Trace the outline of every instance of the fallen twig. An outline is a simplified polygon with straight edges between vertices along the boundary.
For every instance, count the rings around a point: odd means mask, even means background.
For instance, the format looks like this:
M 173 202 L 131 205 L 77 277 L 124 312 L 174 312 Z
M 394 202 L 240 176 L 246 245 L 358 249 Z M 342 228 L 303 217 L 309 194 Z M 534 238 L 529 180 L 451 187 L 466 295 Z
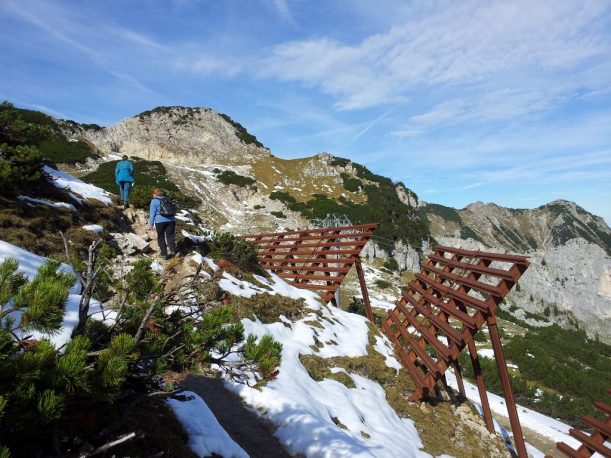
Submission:
M 133 439 L 137 437 L 137 435 L 134 431 L 130 433 L 125 435 L 111 442 L 109 442 L 97 448 L 91 452 L 80 455 L 80 458 L 84 458 L 98 455 L 109 450 L 110 449 L 116 446 Z

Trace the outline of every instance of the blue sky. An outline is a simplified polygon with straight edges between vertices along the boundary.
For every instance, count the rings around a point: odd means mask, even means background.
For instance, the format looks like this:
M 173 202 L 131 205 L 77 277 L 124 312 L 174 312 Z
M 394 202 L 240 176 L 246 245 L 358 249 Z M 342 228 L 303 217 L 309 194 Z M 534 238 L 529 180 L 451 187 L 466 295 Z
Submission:
M 403 182 L 425 200 L 459 208 L 478 200 L 518 208 L 532 208 L 556 199 L 571 199 L 611 223 L 611 2 L 605 0 L 419 1 L 195 0 L 105 1 L 1 0 L 0 5 L 0 97 L 21 106 L 39 109 L 59 117 L 107 125 L 159 105 L 208 106 L 241 122 L 280 158 L 302 157 L 325 151 L 365 164 L 375 172 Z

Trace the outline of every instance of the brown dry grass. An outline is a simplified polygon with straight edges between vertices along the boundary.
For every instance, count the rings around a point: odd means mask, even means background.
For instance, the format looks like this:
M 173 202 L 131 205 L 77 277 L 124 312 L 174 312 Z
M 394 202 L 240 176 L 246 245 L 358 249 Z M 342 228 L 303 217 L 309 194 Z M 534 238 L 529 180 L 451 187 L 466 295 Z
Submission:
M 231 300 L 231 304 L 238 318 L 251 318 L 255 316 L 264 323 L 271 323 L 278 322 L 281 314 L 290 320 L 297 320 L 303 317 L 305 313 L 305 304 L 303 299 L 295 300 L 284 296 L 263 294 L 258 294 L 250 298 L 233 296 Z
M 367 200 L 365 194 L 346 191 L 339 176 L 322 176 L 318 177 L 304 176 L 303 169 L 316 163 L 317 159 L 313 157 L 287 160 L 275 157 L 271 157 L 255 162 L 252 167 L 255 178 L 266 186 L 262 191 L 271 193 L 276 185 L 283 186 L 285 191 L 300 201 L 309 200 L 314 193 L 324 194 L 331 198 L 338 198 L 344 193 L 348 199 L 356 203 L 363 203 Z
M 77 208 L 76 212 L 62 208 L 54 208 L 43 206 L 31 206 L 15 200 L 0 197 L 0 239 L 43 256 L 52 256 L 64 259 L 64 248 L 59 231 L 63 231 L 71 242 L 71 246 L 78 254 L 83 255 L 91 242 L 100 236 L 99 235 L 81 228 L 86 224 L 100 224 L 108 231 L 117 230 L 121 225 L 121 214 L 114 208 L 109 206 L 88 204 Z

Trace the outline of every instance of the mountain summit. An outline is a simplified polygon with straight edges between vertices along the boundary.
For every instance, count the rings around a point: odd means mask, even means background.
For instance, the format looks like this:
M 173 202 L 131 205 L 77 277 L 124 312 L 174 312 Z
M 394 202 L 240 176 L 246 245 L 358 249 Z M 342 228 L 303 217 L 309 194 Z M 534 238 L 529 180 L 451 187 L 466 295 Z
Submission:
M 69 121 L 62 123 L 63 130 L 68 136 L 84 138 L 94 144 L 103 154 L 120 153 L 176 165 L 211 164 L 219 162 L 230 164 L 252 161 L 260 157 L 268 157 L 272 154 L 252 135 L 240 124 L 225 115 L 208 108 L 176 107 L 158 107 L 123 120 L 116 124 L 106 128 L 93 125 L 84 125 Z

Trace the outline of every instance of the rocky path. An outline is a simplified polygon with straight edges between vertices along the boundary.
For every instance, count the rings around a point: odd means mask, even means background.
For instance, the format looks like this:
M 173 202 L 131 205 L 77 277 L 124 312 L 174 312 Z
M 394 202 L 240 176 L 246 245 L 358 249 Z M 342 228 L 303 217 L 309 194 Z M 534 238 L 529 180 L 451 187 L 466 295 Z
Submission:
M 196 393 L 202 397 L 221 425 L 234 440 L 253 458 L 283 458 L 291 456 L 283 448 L 279 441 L 273 434 L 274 429 L 271 424 L 246 407 L 238 396 L 227 390 L 223 385 L 222 379 L 196 375 L 188 374 L 180 383 L 182 388 Z
M 273 433 L 274 429 L 271 424 L 246 407 L 238 396 L 225 389 L 222 379 L 190 374 L 186 374 L 179 382 L 182 388 L 196 393 L 202 397 L 221 425 L 234 440 L 253 458 L 281 458 L 290 457 Z M 145 211 L 129 208 L 124 213 L 130 224 L 129 231 L 113 234 L 120 246 L 124 256 L 133 259 L 140 256 L 151 256 L 158 261 L 158 247 L 154 236 L 148 231 L 147 216 Z M 171 261 L 173 270 L 176 275 L 176 282 L 190 272 L 188 259 L 175 259 Z M 166 262 L 162 262 L 163 265 L 167 267 Z

